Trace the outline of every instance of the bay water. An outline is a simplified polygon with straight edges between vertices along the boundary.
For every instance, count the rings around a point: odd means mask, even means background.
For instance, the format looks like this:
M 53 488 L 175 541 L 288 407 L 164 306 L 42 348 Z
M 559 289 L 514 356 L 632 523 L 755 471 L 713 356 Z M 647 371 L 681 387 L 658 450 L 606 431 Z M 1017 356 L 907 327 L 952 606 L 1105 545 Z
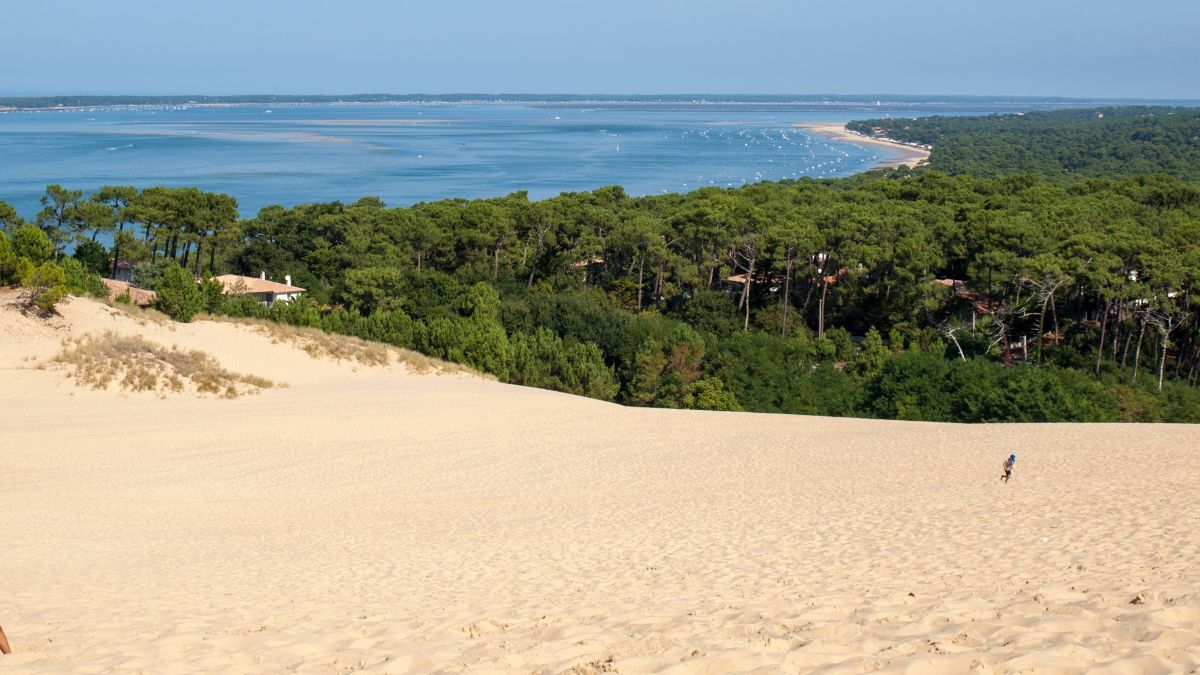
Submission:
M 243 217 L 252 216 L 262 206 L 379 197 L 391 206 L 455 197 L 480 198 L 527 190 L 532 200 L 619 183 L 632 195 L 684 192 L 705 186 L 735 187 L 756 181 L 803 177 L 838 177 L 868 169 L 891 156 L 888 148 L 825 140 L 794 125 L 804 122 L 840 122 L 895 113 L 871 105 L 806 107 L 756 104 L 636 105 L 457 103 L 421 104 L 314 104 L 56 109 L 0 112 L 0 197 L 29 219 L 39 210 L 38 199 L 49 182 L 89 192 L 105 184 L 192 186 L 236 196 Z M 902 113 L 909 116 L 942 112 L 939 107 L 908 106 Z

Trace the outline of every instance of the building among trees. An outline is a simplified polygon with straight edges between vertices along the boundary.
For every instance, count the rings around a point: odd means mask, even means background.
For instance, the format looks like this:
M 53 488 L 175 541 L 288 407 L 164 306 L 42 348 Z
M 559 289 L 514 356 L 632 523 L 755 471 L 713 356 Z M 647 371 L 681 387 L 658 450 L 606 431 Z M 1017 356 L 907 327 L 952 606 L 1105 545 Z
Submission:
M 268 307 L 277 302 L 290 302 L 298 299 L 305 289 L 291 285 L 291 276 L 286 274 L 284 284 L 267 280 L 264 272 L 257 278 L 230 274 L 218 276 L 214 279 L 222 284 L 224 294 L 233 296 L 250 295 Z

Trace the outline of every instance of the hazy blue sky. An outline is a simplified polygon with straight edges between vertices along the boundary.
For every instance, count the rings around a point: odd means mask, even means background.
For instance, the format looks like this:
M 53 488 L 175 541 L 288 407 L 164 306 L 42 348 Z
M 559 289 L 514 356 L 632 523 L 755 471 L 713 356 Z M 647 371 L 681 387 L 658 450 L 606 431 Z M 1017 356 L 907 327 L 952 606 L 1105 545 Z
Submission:
M 502 92 L 559 93 L 874 93 L 1060 95 L 1066 96 L 1200 98 L 1200 0 L 921 0 L 840 2 L 797 0 L 216 0 L 4 0 L 4 32 L 0 44 L 0 92 L 8 94 L 132 93 L 143 94 Z

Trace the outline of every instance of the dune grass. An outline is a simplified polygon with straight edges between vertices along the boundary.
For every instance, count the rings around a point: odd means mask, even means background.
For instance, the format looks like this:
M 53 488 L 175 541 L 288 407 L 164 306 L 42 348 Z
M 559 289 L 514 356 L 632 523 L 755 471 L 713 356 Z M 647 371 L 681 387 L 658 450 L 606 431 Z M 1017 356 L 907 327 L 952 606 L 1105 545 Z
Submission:
M 418 373 L 468 373 L 473 372 L 467 367 L 447 362 L 413 351 L 378 342 L 374 342 L 355 337 L 326 332 L 317 328 L 299 327 L 258 318 L 236 318 L 208 315 L 197 318 L 248 326 L 268 336 L 273 343 L 289 344 L 303 351 L 313 358 L 350 362 L 372 367 L 398 364 Z
M 102 390 L 113 387 L 130 392 L 150 392 L 161 395 L 189 393 L 230 398 L 254 394 L 277 385 L 269 380 L 256 376 L 234 373 L 225 369 L 210 355 L 199 351 L 165 347 L 136 336 L 126 336 L 107 331 L 99 335 L 91 334 L 65 341 L 63 349 L 52 361 L 66 366 L 79 385 Z
M 108 307 L 129 317 L 142 326 L 154 325 L 163 326 L 172 326 L 174 323 L 170 317 L 163 313 L 152 307 L 144 307 L 133 304 L 123 303 L 109 303 Z

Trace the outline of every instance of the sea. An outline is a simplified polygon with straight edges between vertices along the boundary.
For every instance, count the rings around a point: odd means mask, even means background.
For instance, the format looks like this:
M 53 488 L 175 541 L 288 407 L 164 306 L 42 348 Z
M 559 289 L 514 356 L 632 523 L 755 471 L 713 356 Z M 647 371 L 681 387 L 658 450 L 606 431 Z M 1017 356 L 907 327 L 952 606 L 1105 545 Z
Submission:
M 245 218 L 267 205 L 356 200 L 369 195 L 395 206 L 442 199 L 494 197 L 525 189 L 532 200 L 619 184 L 632 196 L 684 192 L 707 186 L 736 187 L 755 182 L 804 177 L 840 177 L 867 170 L 892 156 L 887 148 L 824 139 L 795 126 L 805 122 L 838 122 L 875 117 L 982 114 L 1088 105 L 1090 101 L 984 99 L 975 97 L 940 99 L 808 99 L 757 97 L 750 101 L 727 98 L 684 100 L 455 101 L 451 102 L 181 105 L 0 111 L 0 198 L 31 219 L 46 185 L 53 183 L 90 192 L 102 185 L 189 186 L 234 195 Z

